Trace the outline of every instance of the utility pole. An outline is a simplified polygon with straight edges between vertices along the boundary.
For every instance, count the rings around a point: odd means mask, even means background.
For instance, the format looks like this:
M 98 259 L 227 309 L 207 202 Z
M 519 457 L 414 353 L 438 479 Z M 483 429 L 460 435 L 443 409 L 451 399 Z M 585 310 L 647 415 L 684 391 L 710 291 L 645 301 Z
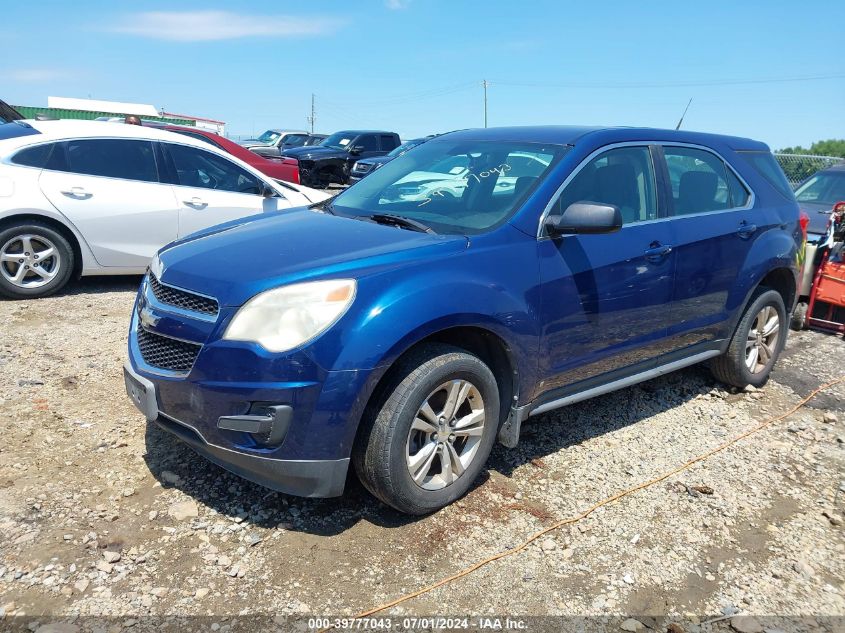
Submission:
M 484 91 L 484 127 L 487 128 L 488 126 L 488 101 L 487 94 L 488 82 L 485 78 L 482 83 Z
M 316 94 L 312 93 L 311 98 L 311 114 L 307 119 L 310 124 L 310 131 L 312 135 L 314 133 L 314 129 L 316 117 L 315 104 L 315 95 Z

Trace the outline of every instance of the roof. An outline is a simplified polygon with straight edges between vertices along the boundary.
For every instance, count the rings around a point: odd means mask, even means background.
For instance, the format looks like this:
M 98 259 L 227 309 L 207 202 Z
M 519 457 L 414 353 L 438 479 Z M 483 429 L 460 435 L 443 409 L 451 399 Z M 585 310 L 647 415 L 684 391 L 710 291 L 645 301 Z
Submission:
M 146 104 L 77 98 L 56 97 L 48 96 L 48 108 L 70 109 L 111 113 L 120 114 L 133 114 L 141 116 L 153 116 L 158 117 L 159 113 L 153 105 Z
M 354 129 L 347 130 L 341 130 L 333 134 L 346 134 L 350 135 L 371 134 L 387 134 L 391 135 L 395 134 L 394 132 L 382 130 L 355 129 Z
M 207 122 L 221 125 L 225 125 L 224 121 L 217 120 L 209 118 L 201 117 L 190 115 L 178 114 L 166 112 L 162 112 L 161 116 L 165 117 L 169 117 L 185 119 Z
M 763 143 L 746 138 L 681 130 L 638 127 L 594 127 L 572 126 L 517 126 L 513 127 L 487 128 L 462 130 L 446 134 L 434 140 L 446 139 L 451 140 L 463 138 L 477 140 L 505 140 L 570 145 L 589 139 L 590 143 L 606 143 L 632 141 L 660 141 L 726 145 L 732 149 L 761 150 L 768 150 L 767 146 Z
M 208 149 L 209 145 L 205 142 L 157 127 L 133 125 L 117 122 L 82 120 L 48 120 L 44 121 L 26 120 L 25 123 L 38 131 L 39 135 L 22 137 L 28 140 L 24 145 L 36 141 L 67 139 L 80 137 L 95 138 L 132 138 L 167 141 Z

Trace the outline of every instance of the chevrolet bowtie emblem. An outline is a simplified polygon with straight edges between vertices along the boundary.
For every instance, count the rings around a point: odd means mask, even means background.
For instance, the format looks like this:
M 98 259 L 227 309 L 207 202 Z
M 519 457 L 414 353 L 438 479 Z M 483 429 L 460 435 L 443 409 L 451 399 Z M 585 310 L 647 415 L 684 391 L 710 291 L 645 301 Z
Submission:
M 146 328 L 154 327 L 159 323 L 160 318 L 154 315 L 148 308 L 144 307 L 139 312 L 139 319 L 142 326 Z

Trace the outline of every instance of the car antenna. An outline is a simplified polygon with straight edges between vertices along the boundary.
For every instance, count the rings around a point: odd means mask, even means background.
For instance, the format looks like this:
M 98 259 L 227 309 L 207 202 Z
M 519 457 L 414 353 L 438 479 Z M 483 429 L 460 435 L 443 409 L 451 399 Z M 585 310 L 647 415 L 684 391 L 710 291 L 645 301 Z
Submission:
M 687 112 L 692 101 L 692 98 L 690 98 L 688 103 L 684 110 L 680 119 L 675 129 L 675 130 L 679 130 L 682 124 L 684 118 Z

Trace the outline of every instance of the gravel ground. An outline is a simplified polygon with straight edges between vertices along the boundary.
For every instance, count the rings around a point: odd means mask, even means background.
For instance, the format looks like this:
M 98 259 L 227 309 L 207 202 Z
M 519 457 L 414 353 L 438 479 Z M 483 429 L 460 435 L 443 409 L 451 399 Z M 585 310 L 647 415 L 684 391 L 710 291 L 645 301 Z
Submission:
M 199 458 L 171 436 L 148 426 L 124 394 L 121 367 L 125 354 L 125 333 L 138 278 L 83 280 L 64 295 L 43 300 L 0 303 L 0 628 L 27 624 L 31 630 L 86 630 L 100 616 L 115 630 L 152 621 L 148 616 L 208 616 L 199 628 L 227 631 L 255 615 L 349 616 L 429 584 L 485 557 L 517 545 L 533 532 L 580 511 L 614 493 L 669 470 L 790 407 L 819 384 L 844 373 L 842 337 L 812 332 L 793 333 L 771 381 L 763 390 L 737 393 L 717 384 L 703 368 L 694 368 L 530 420 L 517 449 L 494 448 L 489 471 L 467 497 L 433 516 L 411 520 L 379 505 L 352 479 L 342 499 L 306 500 L 282 495 L 244 481 Z M 737 630 L 762 630 L 768 616 L 806 616 L 781 622 L 784 630 L 817 625 L 831 631 L 845 622 L 845 466 L 845 385 L 838 385 L 798 412 L 677 475 L 599 510 L 583 521 L 548 534 L 518 554 L 487 565 L 474 574 L 397 606 L 381 615 L 597 615 L 609 630 L 663 629 L 668 620 L 681 621 L 684 631 L 709 630 L 713 617 Z M 63 629 L 42 626 L 59 621 L 74 623 Z

